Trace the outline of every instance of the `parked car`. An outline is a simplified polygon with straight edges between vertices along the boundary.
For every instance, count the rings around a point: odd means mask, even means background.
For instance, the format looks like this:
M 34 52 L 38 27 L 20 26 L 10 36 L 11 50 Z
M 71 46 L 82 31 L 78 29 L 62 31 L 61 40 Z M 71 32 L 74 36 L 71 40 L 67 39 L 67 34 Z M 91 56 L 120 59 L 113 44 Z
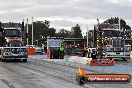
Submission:
M 36 45 L 25 45 L 30 48 L 31 47 L 35 48 L 35 54 L 42 54 L 42 49 Z

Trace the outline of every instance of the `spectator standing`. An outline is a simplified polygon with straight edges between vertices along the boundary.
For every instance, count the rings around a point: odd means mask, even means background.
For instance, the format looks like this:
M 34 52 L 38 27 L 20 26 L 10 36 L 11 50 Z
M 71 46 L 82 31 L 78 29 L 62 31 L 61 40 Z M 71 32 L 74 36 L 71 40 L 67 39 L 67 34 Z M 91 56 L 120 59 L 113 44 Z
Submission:
M 64 45 L 61 45 L 60 49 L 59 50 L 60 54 L 58 55 L 60 55 L 60 59 L 64 59 Z

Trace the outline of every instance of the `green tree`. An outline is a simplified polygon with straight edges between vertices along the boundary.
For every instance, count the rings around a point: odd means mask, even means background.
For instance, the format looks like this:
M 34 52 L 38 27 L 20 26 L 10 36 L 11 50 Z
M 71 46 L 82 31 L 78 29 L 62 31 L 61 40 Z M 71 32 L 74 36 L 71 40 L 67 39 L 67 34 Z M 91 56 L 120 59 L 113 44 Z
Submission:
M 79 25 L 77 24 L 76 26 L 71 28 L 71 33 L 72 33 L 71 37 L 76 38 L 82 38 L 82 35 L 81 30 Z
M 56 33 L 55 35 L 56 29 L 52 28 L 50 28 L 50 21 L 44 20 L 46 21 L 39 21 L 33 22 L 33 26 L 34 36 L 34 43 L 35 41 L 36 40 L 41 39 L 48 36 L 52 36 L 52 37 L 56 35 Z M 32 24 L 29 24 L 29 34 L 28 32 L 29 40 L 29 44 L 31 44 L 32 37 L 31 39 L 32 31 Z
M 52 28 L 48 28 L 48 36 L 54 37 L 55 35 L 56 37 L 56 32 L 55 34 L 56 30 L 57 29 Z
M 58 36 L 61 36 L 65 38 L 69 38 L 71 36 L 71 32 L 64 29 L 62 29 L 58 32 Z

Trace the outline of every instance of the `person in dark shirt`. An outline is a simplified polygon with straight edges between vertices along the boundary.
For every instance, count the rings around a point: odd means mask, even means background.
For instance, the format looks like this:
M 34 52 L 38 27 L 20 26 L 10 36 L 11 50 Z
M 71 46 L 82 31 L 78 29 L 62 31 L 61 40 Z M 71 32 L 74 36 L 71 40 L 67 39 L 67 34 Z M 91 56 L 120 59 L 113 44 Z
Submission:
M 97 53 L 96 51 L 93 51 L 91 55 L 91 57 L 92 59 L 96 59 Z

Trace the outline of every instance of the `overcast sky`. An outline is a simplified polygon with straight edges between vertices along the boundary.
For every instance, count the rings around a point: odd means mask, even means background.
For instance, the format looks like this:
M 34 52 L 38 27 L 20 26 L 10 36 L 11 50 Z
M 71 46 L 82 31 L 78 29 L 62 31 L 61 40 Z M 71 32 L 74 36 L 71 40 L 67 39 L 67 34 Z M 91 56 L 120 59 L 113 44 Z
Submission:
M 14 22 L 21 22 L 24 18 L 26 22 L 26 18 L 28 17 L 30 18 L 29 20 L 31 21 L 31 17 L 35 17 L 34 18 L 35 21 L 40 20 L 40 21 L 47 20 L 51 21 L 51 26 L 59 30 L 63 28 L 70 30 L 70 28 L 78 24 L 80 25 L 83 32 L 85 32 L 87 28 L 88 25 L 89 29 L 92 29 L 95 24 L 97 24 L 97 20 L 95 19 L 99 18 L 101 22 L 109 18 L 114 17 L 119 17 L 125 20 L 129 26 L 130 25 L 132 28 L 132 0 L 0 0 L 0 21 L 5 22 L 13 21 Z

